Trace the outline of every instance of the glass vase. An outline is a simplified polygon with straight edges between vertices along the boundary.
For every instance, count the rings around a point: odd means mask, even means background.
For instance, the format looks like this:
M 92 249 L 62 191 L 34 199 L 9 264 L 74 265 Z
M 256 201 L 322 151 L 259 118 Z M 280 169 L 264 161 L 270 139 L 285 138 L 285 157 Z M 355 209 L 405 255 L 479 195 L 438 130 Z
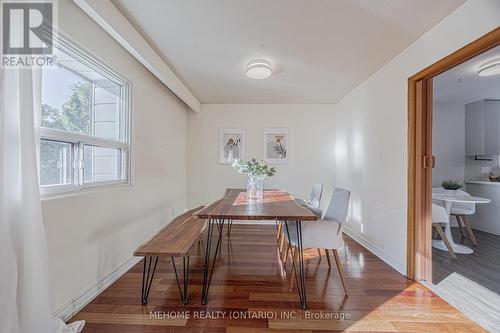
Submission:
M 249 177 L 247 181 L 247 199 L 250 201 L 258 201 L 263 199 L 263 186 L 262 179 L 259 178 L 254 176 L 249 176 Z

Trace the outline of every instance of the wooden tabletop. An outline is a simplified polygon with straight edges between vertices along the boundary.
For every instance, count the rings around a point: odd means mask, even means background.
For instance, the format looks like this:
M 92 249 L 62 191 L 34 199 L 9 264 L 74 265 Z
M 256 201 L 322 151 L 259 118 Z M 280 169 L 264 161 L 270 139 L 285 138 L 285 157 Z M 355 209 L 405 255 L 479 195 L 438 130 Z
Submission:
M 290 194 L 282 190 L 264 190 L 264 198 L 260 201 L 247 201 L 246 192 L 244 189 L 227 189 L 223 197 L 219 200 L 199 211 L 195 214 L 202 219 L 220 219 L 243 220 L 275 220 L 273 219 L 292 221 L 316 221 L 317 217 L 308 209 L 298 204 Z

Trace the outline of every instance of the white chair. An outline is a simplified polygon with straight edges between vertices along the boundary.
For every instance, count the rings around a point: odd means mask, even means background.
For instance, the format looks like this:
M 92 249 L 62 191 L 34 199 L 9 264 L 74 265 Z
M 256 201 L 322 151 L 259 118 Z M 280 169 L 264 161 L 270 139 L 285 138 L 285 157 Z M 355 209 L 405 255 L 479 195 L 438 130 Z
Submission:
M 306 201 L 302 199 L 296 199 L 297 203 L 301 204 L 307 208 L 314 214 L 319 218 L 321 218 L 322 214 L 322 210 L 319 208 L 320 206 L 322 196 L 323 188 L 323 184 L 314 184 L 310 194 L 309 200 Z
M 468 235 L 473 245 L 478 245 L 477 240 L 473 232 L 470 224 L 467 218 L 467 216 L 475 214 L 475 203 L 454 203 L 451 207 L 451 215 L 455 217 L 459 226 L 460 232 L 461 230 L 462 238 L 465 238 L 465 233 L 463 229 L 465 228 Z M 457 196 L 471 196 L 470 194 L 464 191 L 457 190 Z
M 314 184 L 310 194 L 309 200 L 306 201 L 302 199 L 296 199 L 296 200 L 299 204 L 313 208 L 319 208 L 321 200 L 323 188 L 323 184 Z
M 456 256 L 452 247 L 446 235 L 443 230 L 442 225 L 447 225 L 450 223 L 448 215 L 445 208 L 439 205 L 432 203 L 432 227 L 436 229 L 440 237 L 445 244 L 449 252 L 450 256 L 454 259 L 456 259 Z
M 321 198 L 322 198 L 323 184 L 314 184 L 312 189 L 310 195 L 309 199 L 307 201 L 302 199 L 297 198 L 296 201 L 299 204 L 304 206 L 310 210 L 314 214 L 320 219 L 322 215 L 322 212 L 320 208 Z M 277 232 L 276 239 L 279 245 L 279 249 L 281 254 L 283 253 L 283 247 L 287 244 L 284 244 L 284 240 L 282 230 L 283 223 L 276 221 L 277 228 Z M 283 260 L 286 261 L 286 259 Z
M 302 222 L 302 241 L 303 249 L 312 248 L 324 249 L 330 266 L 330 260 L 328 250 L 332 250 L 340 276 L 345 293 L 348 294 L 346 282 L 344 274 L 337 250 L 343 245 L 342 232 L 347 215 L 350 198 L 350 191 L 344 189 L 336 188 L 329 203 L 328 207 L 322 219 L 316 222 Z M 293 266 L 290 289 L 292 289 L 295 276 L 295 264 L 297 260 L 298 248 L 296 222 L 288 222 L 288 231 L 286 227 L 284 232 L 291 246 L 292 254 Z

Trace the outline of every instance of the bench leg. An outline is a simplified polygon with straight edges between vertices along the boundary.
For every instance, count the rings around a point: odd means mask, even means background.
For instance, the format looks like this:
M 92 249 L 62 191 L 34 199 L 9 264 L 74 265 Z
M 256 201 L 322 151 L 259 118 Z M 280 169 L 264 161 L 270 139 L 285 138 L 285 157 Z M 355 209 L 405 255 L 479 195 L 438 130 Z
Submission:
M 229 220 L 228 223 L 228 227 L 227 236 L 229 237 L 230 235 L 233 223 L 233 220 Z
M 206 305 L 207 298 L 212 276 L 219 251 L 221 244 L 225 219 L 209 219 L 208 224 L 207 241 L 206 246 L 204 268 L 203 284 L 202 289 L 201 301 L 202 305 Z M 219 231 L 219 234 L 214 256 L 212 264 L 210 269 L 210 258 L 213 229 L 214 223 Z
M 154 257 L 150 256 L 151 257 L 144 257 L 144 263 L 142 279 L 142 284 L 141 301 L 143 305 L 147 303 L 150 290 L 154 275 L 157 265 L 158 261 L 158 257 Z M 155 260 L 154 265 L 152 271 L 151 269 L 152 261 Z
M 177 271 L 175 263 L 175 258 L 171 257 L 173 267 L 176 279 L 177 284 L 179 289 L 181 300 L 183 304 L 188 304 L 189 300 L 188 293 L 188 284 L 189 262 L 189 256 L 185 256 L 187 257 L 183 257 L 183 291 L 182 289 L 179 281 L 179 277 Z

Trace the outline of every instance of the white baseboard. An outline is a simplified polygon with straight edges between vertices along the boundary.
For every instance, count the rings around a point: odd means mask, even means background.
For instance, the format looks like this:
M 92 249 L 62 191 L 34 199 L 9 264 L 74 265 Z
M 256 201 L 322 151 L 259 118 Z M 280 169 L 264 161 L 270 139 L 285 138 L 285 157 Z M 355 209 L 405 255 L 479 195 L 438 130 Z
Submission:
M 403 275 L 406 276 L 406 266 L 393 259 L 392 257 L 382 250 L 361 236 L 351 230 L 347 228 L 344 228 L 344 233 L 374 254 L 383 261 Z
M 102 279 L 94 283 L 84 290 L 71 300 L 66 303 L 54 312 L 53 316 L 60 318 L 64 321 L 68 320 L 89 303 L 103 291 L 135 265 L 142 260 L 142 257 L 131 257 L 102 278 Z

